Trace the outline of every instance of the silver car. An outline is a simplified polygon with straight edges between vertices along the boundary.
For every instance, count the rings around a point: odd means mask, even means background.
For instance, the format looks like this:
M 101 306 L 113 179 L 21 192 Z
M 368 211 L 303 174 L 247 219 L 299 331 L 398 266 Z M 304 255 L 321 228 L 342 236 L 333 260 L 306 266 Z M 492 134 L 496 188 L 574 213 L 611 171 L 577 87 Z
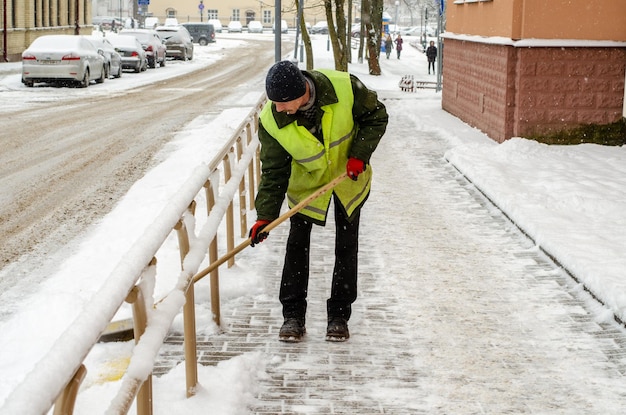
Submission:
M 193 58 L 194 47 L 192 38 L 188 30 L 182 26 L 162 26 L 155 28 L 159 35 L 164 41 L 167 51 L 167 56 L 177 59 L 185 61 L 194 59 Z
M 122 74 L 122 67 L 121 56 L 115 49 L 108 39 L 100 35 L 93 35 L 85 37 L 94 45 L 98 51 L 102 51 L 105 59 L 105 70 L 107 78 L 111 77 L 119 78 Z
M 122 61 L 122 69 L 131 69 L 138 73 L 141 72 L 146 71 L 148 66 L 148 62 L 146 53 L 141 44 L 136 37 L 129 35 L 108 34 L 107 38 L 115 48 L 116 51 L 120 54 Z
M 101 83 L 106 79 L 105 59 L 102 53 L 98 53 L 97 49 L 83 36 L 67 35 L 45 35 L 37 38 L 32 43 L 22 54 L 22 81 L 26 86 L 31 87 L 37 82 L 62 83 L 77 84 L 82 87 L 87 87 L 92 80 Z

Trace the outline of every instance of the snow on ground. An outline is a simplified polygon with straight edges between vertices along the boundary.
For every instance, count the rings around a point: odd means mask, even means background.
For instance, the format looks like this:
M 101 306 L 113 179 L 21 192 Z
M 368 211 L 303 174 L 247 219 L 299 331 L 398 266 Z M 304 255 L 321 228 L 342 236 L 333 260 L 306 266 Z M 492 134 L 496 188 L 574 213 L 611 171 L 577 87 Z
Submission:
M 445 156 L 533 239 L 605 303 L 607 308 L 619 318 L 626 319 L 626 257 L 622 254 L 626 249 L 626 151 L 623 147 L 605 147 L 594 145 L 548 146 L 517 138 L 498 145 L 479 132 L 441 110 L 440 94 L 430 89 L 411 93 L 398 91 L 398 83 L 402 75 L 413 74 L 419 79 L 436 80 L 428 75 L 425 56 L 407 45 L 400 59 L 381 60 L 383 76 L 369 76 L 366 63 L 353 63 L 349 69 L 370 87 L 378 90 L 390 113 L 410 113 L 416 118 L 413 126 L 393 125 L 384 140 L 411 140 L 415 130 L 435 133 L 448 140 L 450 148 Z M 208 407 L 218 414 L 243 414 L 255 377 L 264 376 L 263 355 L 249 354 L 222 363 L 216 367 L 200 367 L 199 377 L 202 388 L 194 398 L 188 400 L 172 386 L 184 384 L 184 372 L 181 366 L 154 381 L 155 392 L 168 404 L 158 408 L 158 413 L 172 413 L 173 408 L 188 414 L 205 413 Z M 24 324 L 24 314 L 19 314 L 1 326 L 0 355 L 0 409 L 21 378 L 30 370 L 30 356 L 19 355 L 26 342 L 34 342 L 29 353 L 40 354 L 46 350 L 37 350 L 37 339 L 24 337 L 30 331 Z M 125 361 L 118 356 L 130 355 L 130 344 L 107 344 L 95 348 L 86 361 L 91 369 L 80 394 L 81 413 L 94 413 L 102 409 L 98 400 L 112 393 L 119 385 L 114 381 L 117 372 L 110 369 L 113 361 L 124 367 Z M 221 289 L 226 302 L 262 289 L 253 269 L 237 268 L 223 272 Z M 45 99 L 62 99 L 87 93 L 121 93 L 137 84 L 138 78 L 126 73 L 121 79 L 90 86 L 87 90 L 50 88 L 42 92 Z M 181 132 L 161 157 L 168 156 L 165 162 L 185 164 L 179 157 L 194 153 L 194 148 L 204 148 L 199 131 L 210 127 L 197 120 L 188 130 Z M 6 75 L 0 64 L 0 94 L 11 109 L 29 106 L 28 93 L 19 82 L 19 75 Z M 198 53 L 190 65 L 168 64 L 165 68 L 150 72 L 145 76 L 145 83 L 214 62 L 219 56 Z M 53 327 L 69 305 L 59 300 L 55 313 L 45 314 L 29 324 L 36 325 L 38 336 L 46 338 L 46 327 Z M 326 49 L 326 36 L 315 37 L 315 61 L 317 67 L 332 67 L 332 56 Z M 213 51 L 228 47 L 245 47 L 245 35 L 225 37 L 207 51 Z M 140 187 L 147 195 L 163 183 L 143 180 Z M 35 307 L 40 297 L 22 299 L 24 308 Z M 411 203 L 411 196 L 398 194 L 396 203 Z M 123 200 L 111 216 L 125 216 Z M 205 320 L 204 327 L 210 327 L 208 311 L 198 317 Z M 40 295 L 46 297 L 46 289 L 53 284 L 42 284 Z M 254 85 L 252 89 L 261 95 L 264 85 Z M 226 123 L 235 121 L 234 114 L 226 116 Z M 108 226 L 110 218 L 105 218 L 100 226 Z M 87 242 L 79 249 L 91 249 Z M 89 233 L 98 234 L 97 228 Z

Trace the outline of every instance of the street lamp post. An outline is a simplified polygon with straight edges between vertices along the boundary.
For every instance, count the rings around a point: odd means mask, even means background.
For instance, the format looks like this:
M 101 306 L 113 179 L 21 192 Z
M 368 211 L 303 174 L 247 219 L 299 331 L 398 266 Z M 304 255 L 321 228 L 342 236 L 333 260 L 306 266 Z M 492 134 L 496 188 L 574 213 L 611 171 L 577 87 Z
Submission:
M 399 4 L 400 4 L 399 0 L 396 0 L 395 3 L 396 10 L 395 17 L 395 26 L 396 32 L 399 32 L 398 15 Z

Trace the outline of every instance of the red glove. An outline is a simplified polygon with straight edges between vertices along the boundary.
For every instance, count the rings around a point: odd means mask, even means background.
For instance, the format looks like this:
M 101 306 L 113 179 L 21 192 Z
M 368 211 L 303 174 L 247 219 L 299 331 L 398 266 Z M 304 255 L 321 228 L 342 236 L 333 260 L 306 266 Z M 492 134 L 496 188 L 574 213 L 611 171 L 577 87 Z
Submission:
M 249 234 L 251 240 L 250 247 L 254 247 L 255 245 L 260 243 L 268 237 L 269 233 L 267 232 L 262 232 L 263 230 L 270 222 L 269 220 L 257 220 L 255 224 L 251 228 Z
M 357 181 L 358 176 L 366 170 L 366 164 L 362 160 L 352 157 L 350 157 L 347 163 L 346 168 L 347 174 L 353 181 Z

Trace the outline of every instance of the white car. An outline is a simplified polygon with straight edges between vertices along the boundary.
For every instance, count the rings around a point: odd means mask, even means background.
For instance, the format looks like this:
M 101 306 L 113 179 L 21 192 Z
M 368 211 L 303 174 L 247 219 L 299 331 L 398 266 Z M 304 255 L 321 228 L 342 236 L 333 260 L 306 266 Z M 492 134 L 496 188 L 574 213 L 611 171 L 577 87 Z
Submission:
M 262 33 L 263 31 L 263 26 L 261 22 L 253 20 L 248 23 L 248 32 L 251 33 Z
M 84 36 L 68 35 L 45 35 L 37 38 L 32 43 L 22 54 L 22 81 L 26 86 L 31 87 L 37 82 L 64 83 L 70 82 L 86 88 L 92 80 L 102 84 L 106 78 L 105 57 Z
M 227 27 L 229 33 L 239 32 L 240 34 L 242 31 L 242 26 L 241 22 L 237 21 L 230 21 Z
M 222 33 L 223 27 L 219 19 L 210 19 L 209 18 L 208 23 L 212 24 L 216 33 Z
M 287 20 L 281 20 L 281 33 L 288 33 L 288 25 L 286 21 Z M 273 29 L 273 33 L 275 33 L 275 28 L 276 22 L 274 22 Z

